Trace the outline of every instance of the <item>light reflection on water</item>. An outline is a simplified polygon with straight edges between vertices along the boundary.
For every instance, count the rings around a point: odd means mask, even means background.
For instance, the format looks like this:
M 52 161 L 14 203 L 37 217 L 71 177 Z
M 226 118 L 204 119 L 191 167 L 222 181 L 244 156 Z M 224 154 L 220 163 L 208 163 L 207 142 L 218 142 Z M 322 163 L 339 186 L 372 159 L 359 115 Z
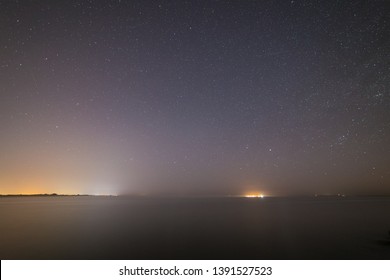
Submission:
M 232 198 L 187 198 L 177 199 L 163 198 L 93 197 L 4 197 L 0 199 L 0 259 L 189 259 L 384 259 L 390 259 L 390 246 L 379 245 L 378 240 L 386 240 L 390 225 L 390 198 L 328 199 L 295 199 L 273 198 L 258 199 Z

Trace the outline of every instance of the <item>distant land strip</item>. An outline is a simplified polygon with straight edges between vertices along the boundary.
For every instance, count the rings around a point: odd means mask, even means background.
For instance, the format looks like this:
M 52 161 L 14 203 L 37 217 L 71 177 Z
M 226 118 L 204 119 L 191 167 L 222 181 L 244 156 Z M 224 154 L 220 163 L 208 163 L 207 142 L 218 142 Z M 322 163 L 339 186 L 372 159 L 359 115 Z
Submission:
M 44 196 L 93 196 L 95 195 L 83 194 L 62 194 L 52 193 L 50 194 L 44 193 L 42 194 L 0 194 L 0 197 L 20 197 L 29 196 L 27 197 L 34 196 L 34 197 L 37 196 L 37 197 Z

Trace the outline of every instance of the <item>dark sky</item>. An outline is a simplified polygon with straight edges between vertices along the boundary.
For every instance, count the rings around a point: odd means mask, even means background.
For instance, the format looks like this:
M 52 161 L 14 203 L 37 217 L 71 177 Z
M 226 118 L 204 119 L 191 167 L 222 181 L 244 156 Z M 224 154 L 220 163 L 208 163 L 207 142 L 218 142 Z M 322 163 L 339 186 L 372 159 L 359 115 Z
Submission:
M 127 193 L 234 194 L 257 191 L 270 195 L 329 193 L 363 194 L 390 194 L 390 4 L 386 1 L 122 1 L 52 1 L 0 1 L 0 193 L 32 193 L 40 192 L 114 194 Z

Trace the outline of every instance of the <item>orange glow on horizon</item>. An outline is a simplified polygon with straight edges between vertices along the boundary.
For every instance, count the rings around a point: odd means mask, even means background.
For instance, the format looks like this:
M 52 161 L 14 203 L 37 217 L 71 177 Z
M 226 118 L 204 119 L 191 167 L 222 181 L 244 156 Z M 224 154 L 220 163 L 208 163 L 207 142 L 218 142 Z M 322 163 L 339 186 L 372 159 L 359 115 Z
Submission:
M 4 180 L 0 182 L 0 195 L 25 195 L 48 194 L 54 194 L 52 193 L 61 194 L 79 194 L 84 192 L 79 189 L 74 187 L 68 187 L 72 184 L 65 184 L 50 182 L 48 179 L 47 181 L 38 179 L 32 179 L 28 180 L 21 179 L 17 180 L 11 181 L 4 181 Z
M 243 197 L 250 198 L 264 198 L 264 195 L 262 194 L 248 194 Z
M 247 193 L 243 195 L 242 196 L 242 197 L 251 198 L 263 198 L 266 196 L 262 193 L 256 192 L 249 192 L 251 193 Z

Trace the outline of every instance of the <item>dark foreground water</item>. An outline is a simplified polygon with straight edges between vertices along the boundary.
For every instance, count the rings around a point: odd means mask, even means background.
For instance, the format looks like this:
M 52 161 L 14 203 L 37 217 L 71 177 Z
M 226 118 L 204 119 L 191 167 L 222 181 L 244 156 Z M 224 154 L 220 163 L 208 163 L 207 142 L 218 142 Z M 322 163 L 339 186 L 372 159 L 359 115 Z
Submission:
M 390 232 L 390 198 L 298 198 L 291 199 L 281 198 L 250 199 L 246 198 L 196 198 L 170 199 L 114 197 L 2 197 L 0 201 L 0 259 L 390 259 L 389 230 Z

